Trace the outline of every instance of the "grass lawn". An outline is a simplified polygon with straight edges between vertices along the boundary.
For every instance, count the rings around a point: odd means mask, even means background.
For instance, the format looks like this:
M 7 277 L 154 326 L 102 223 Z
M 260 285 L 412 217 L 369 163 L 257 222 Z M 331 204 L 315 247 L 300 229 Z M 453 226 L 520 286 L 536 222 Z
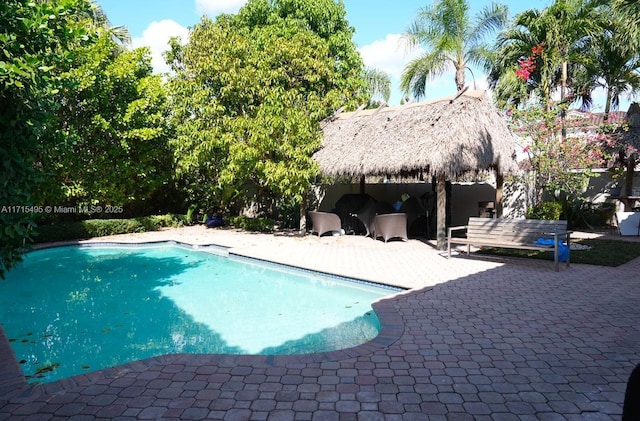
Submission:
M 572 240 L 572 243 L 577 243 L 591 247 L 591 250 L 572 250 L 570 259 L 572 263 L 580 263 L 607 266 L 618 266 L 640 256 L 640 242 L 631 242 L 619 240 L 581 239 L 579 240 Z M 553 255 L 552 251 L 519 250 L 515 249 L 487 248 L 477 252 L 481 254 L 488 254 L 506 256 L 526 257 L 553 261 Z

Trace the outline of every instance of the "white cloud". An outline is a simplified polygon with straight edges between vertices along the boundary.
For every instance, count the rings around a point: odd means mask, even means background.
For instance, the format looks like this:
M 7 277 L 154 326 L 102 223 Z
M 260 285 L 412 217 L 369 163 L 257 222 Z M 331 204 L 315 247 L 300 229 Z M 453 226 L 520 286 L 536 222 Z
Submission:
M 200 14 L 205 14 L 214 17 L 222 13 L 236 13 L 240 8 L 246 4 L 247 0 L 195 0 L 196 11 Z
M 364 62 L 365 66 L 384 71 L 391 76 L 392 92 L 389 105 L 397 105 L 402 97 L 400 89 L 400 82 L 402 71 L 407 63 L 421 54 L 422 50 L 418 49 L 409 52 L 402 39 L 402 34 L 387 34 L 385 38 L 380 40 L 376 40 L 369 44 L 362 46 L 359 50 Z
M 155 73 L 164 73 L 169 71 L 169 67 L 166 64 L 162 55 L 163 52 L 169 49 L 168 42 L 170 38 L 176 36 L 180 37 L 183 44 L 188 41 L 189 32 L 188 28 L 184 27 L 172 20 L 153 21 L 145 30 L 141 38 L 134 38 L 131 45 L 135 48 L 143 46 L 150 47 L 152 55 L 152 63 Z
M 401 34 L 388 34 L 383 40 L 376 40 L 370 44 L 363 46 L 359 49 L 361 55 L 366 66 L 382 70 L 390 74 L 392 78 L 399 80 L 403 69 L 406 64 L 420 54 L 421 50 L 415 50 L 408 53 L 403 42 Z

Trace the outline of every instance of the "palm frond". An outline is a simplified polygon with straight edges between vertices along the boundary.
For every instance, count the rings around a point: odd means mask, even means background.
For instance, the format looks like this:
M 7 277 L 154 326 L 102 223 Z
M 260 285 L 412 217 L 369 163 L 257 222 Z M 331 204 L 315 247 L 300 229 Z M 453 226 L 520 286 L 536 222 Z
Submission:
M 502 30 L 508 21 L 508 9 L 506 5 L 503 5 L 494 3 L 489 6 L 484 7 L 477 16 L 475 24 L 469 35 L 469 42 L 471 45 L 482 42 L 489 33 Z
M 370 98 L 370 102 L 379 99 L 387 103 L 389 102 L 391 91 L 391 80 L 390 75 L 380 69 L 370 68 L 365 68 L 365 81 L 367 86 L 367 90 Z
M 401 77 L 401 88 L 404 93 L 413 95 L 417 99 L 423 98 L 426 93 L 426 85 L 428 81 L 443 74 L 447 67 L 446 62 L 441 55 L 435 54 L 426 54 L 409 62 L 403 71 Z
M 98 4 L 94 3 L 90 10 L 90 17 L 96 27 L 109 32 L 111 36 L 123 45 L 127 45 L 131 44 L 131 38 L 129 30 L 123 26 L 112 26 L 112 25 L 102 7 Z

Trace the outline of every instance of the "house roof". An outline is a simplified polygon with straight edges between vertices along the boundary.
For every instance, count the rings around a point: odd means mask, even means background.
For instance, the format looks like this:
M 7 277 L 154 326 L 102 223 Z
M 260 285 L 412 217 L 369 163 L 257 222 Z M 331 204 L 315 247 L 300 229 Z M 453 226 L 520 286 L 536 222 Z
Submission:
M 600 128 L 605 121 L 604 120 L 605 113 L 601 112 L 594 113 L 575 110 L 569 110 L 567 113 L 567 119 L 569 123 L 575 126 L 580 125 L 591 128 Z M 626 117 L 627 113 L 623 111 L 613 111 L 609 113 L 607 123 L 610 124 L 621 124 L 626 122 Z
M 514 148 L 514 140 L 505 120 L 484 91 L 469 91 L 459 95 L 426 102 L 339 114 L 323 122 L 323 139 L 321 148 L 313 155 L 323 173 L 334 176 L 343 175 L 351 176 L 421 172 L 432 174 L 444 174 L 448 177 L 497 167 L 503 173 L 517 171 Z

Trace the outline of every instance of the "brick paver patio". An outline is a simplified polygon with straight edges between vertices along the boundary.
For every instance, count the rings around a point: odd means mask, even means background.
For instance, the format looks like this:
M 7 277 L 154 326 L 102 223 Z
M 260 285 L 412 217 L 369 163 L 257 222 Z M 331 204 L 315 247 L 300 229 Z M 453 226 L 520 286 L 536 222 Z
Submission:
M 366 345 L 330 353 L 289 356 L 167 355 L 42 385 L 26 385 L 6 337 L 0 328 L 0 420 L 122 420 L 145 419 L 182 420 L 206 419 L 223 420 L 619 420 L 628 374 L 640 360 L 640 259 L 617 268 L 573 264 L 554 273 L 551 263 L 521 259 L 463 258 L 446 259 L 429 244 L 418 241 L 384 243 L 357 237 L 291 238 L 192 228 L 116 238 L 120 242 L 170 239 L 197 244 L 213 243 L 228 246 L 234 253 L 413 288 L 374 305 L 383 327 L 380 336 Z

